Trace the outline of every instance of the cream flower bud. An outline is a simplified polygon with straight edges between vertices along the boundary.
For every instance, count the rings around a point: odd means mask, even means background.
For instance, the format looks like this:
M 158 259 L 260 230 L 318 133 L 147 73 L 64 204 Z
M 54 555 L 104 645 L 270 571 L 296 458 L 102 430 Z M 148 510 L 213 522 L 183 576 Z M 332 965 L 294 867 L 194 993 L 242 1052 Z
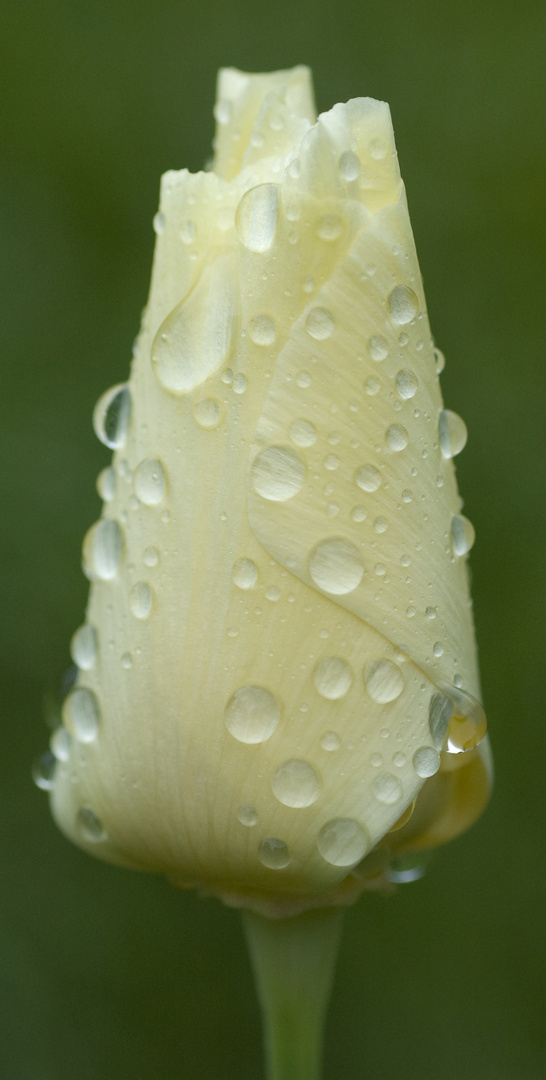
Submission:
M 461 513 L 452 459 L 467 439 L 462 419 L 443 408 L 419 269 L 386 104 L 366 98 L 343 103 L 315 119 L 309 71 L 301 67 L 271 75 L 220 73 L 215 162 L 210 173 L 169 172 L 163 177 L 151 290 L 129 380 L 101 397 L 93 419 L 100 438 L 114 449 L 113 463 L 99 478 L 105 511 L 84 542 L 84 567 L 92 583 L 86 622 L 72 640 L 79 679 L 63 705 L 64 728 L 54 735 L 53 813 L 62 830 L 84 849 L 113 862 L 166 874 L 182 886 L 197 885 L 230 901 L 284 913 L 356 896 L 375 866 L 371 850 L 408 851 L 440 842 L 467 826 L 487 800 L 489 765 L 481 710 L 466 561 L 474 530 Z

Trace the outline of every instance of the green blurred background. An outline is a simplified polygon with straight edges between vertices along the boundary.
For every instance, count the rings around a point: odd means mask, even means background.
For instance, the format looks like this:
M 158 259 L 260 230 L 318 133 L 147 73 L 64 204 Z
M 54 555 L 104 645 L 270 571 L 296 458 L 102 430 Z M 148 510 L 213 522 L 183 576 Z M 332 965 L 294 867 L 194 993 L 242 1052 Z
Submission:
M 424 880 L 401 888 L 393 898 L 365 897 L 348 914 L 327 1035 L 326 1080 L 404 1080 L 425 1075 L 450 1080 L 538 1080 L 546 1075 L 544 998 L 546 884 L 544 838 L 546 808 L 544 709 L 545 370 L 544 297 L 546 122 L 546 10 L 544 2 L 506 2 L 298 0 L 174 3 L 163 0 L 4 0 L 0 14 L 1 154 L 1 469 L 2 711 L 3 720 L 0 917 L 0 1077 L 4 1080 L 258 1080 L 262 1073 L 259 1018 L 237 916 L 217 903 L 178 893 L 166 883 L 96 863 L 66 843 L 51 824 L 45 798 L 30 782 L 30 762 L 47 746 L 43 702 L 68 665 L 68 641 L 81 621 L 88 587 L 79 566 L 82 535 L 100 511 L 93 481 L 109 457 L 91 433 L 91 407 L 104 388 L 125 379 L 149 279 L 159 175 L 168 168 L 199 169 L 210 154 L 215 74 L 221 64 L 257 71 L 307 63 L 313 67 L 319 110 L 362 93 L 390 101 L 435 338 L 448 357 L 442 384 L 447 405 L 464 415 L 471 437 L 457 468 L 468 514 L 478 528 L 472 566 L 485 701 L 496 751 L 497 785 L 491 808 L 473 831 L 437 854 Z

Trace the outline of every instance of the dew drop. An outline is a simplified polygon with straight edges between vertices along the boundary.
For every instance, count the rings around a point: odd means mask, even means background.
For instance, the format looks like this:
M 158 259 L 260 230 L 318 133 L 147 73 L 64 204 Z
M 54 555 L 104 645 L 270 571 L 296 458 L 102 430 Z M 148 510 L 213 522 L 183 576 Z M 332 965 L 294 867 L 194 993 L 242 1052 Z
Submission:
M 394 424 L 389 426 L 385 433 L 385 439 L 390 449 L 396 452 L 402 451 L 407 447 L 409 440 L 408 432 L 404 426 L 398 424 Z
M 87 743 L 93 742 L 97 735 L 100 715 L 98 702 L 94 693 L 86 688 L 77 688 L 70 693 L 63 704 L 63 719 L 68 729 L 80 742 Z
M 89 624 L 83 624 L 74 634 L 71 641 L 70 652 L 73 662 L 82 670 L 90 670 L 94 665 L 96 660 L 98 643 L 97 634 L 95 627 Z
M 395 381 L 397 390 L 400 397 L 406 400 L 414 397 L 418 387 L 418 380 L 416 375 L 409 369 L 402 369 L 396 374 Z
M 319 797 L 322 785 L 319 775 L 316 771 L 308 762 L 298 759 L 290 759 L 278 766 L 271 780 L 271 787 L 274 795 L 283 805 L 293 808 L 302 808 L 307 807 L 315 803 Z
M 354 820 L 346 818 L 338 818 L 330 821 L 323 826 L 319 833 L 317 844 L 320 855 L 331 865 L 344 867 L 356 864 L 363 858 L 370 846 L 370 839 L 364 827 Z
M 358 487 L 367 492 L 371 493 L 377 491 L 381 484 L 381 476 L 379 470 L 371 464 L 367 464 L 360 467 L 355 474 L 355 480 Z
M 294 421 L 291 426 L 289 432 L 290 438 L 295 445 L 302 447 L 310 447 L 317 441 L 317 430 L 312 423 L 302 418 Z
M 419 307 L 418 299 L 414 291 L 410 288 L 404 285 L 399 285 L 393 289 L 388 298 L 388 306 L 391 317 L 394 323 L 401 325 L 406 324 L 412 321 L 418 313 Z
M 146 505 L 155 505 L 161 501 L 165 493 L 166 487 L 166 476 L 164 467 L 158 459 L 152 458 L 147 458 L 140 463 L 135 474 L 135 490 L 140 501 Z
M 462 418 L 456 413 L 450 410 L 442 410 L 439 415 L 438 428 L 440 446 L 443 457 L 448 459 L 452 458 L 462 451 L 466 445 L 468 434 L 466 426 Z
M 374 795 L 378 801 L 385 805 L 394 805 L 402 797 L 403 791 L 400 781 L 392 774 L 388 773 L 384 773 L 374 779 L 372 786 L 372 790 Z
M 87 806 L 84 806 L 79 809 L 77 816 L 77 825 L 83 839 L 89 842 L 94 843 L 102 841 L 106 838 L 106 833 L 100 820 L 91 808 Z
M 368 340 L 367 347 L 370 356 L 374 361 L 379 362 L 383 361 L 388 355 L 389 349 L 387 339 L 382 335 L 374 335 Z
M 103 469 L 99 474 L 97 480 L 97 490 L 100 497 L 106 502 L 110 502 L 115 498 L 117 480 L 114 468 L 110 466 Z
M 374 531 L 378 534 L 382 534 L 387 531 L 388 527 L 388 523 L 386 518 L 380 516 L 375 519 L 373 525 Z
M 353 680 L 353 675 L 350 667 L 345 661 L 338 657 L 326 657 L 319 662 L 315 669 L 313 678 L 316 689 L 322 697 L 331 700 L 336 700 L 344 696 L 349 690 Z
M 98 400 L 93 413 L 93 425 L 96 435 L 103 444 L 112 449 L 121 448 L 125 443 L 131 416 L 131 397 L 128 384 L 118 384 L 105 392 Z
M 235 585 L 243 590 L 247 590 L 253 588 L 258 579 L 258 570 L 254 562 L 247 558 L 241 558 L 234 564 L 233 571 L 233 580 Z
M 153 229 L 157 236 L 163 234 L 165 227 L 165 217 L 162 211 L 158 211 L 155 215 L 153 219 Z
M 258 819 L 258 815 L 256 810 L 253 806 L 245 804 L 238 808 L 237 817 L 240 824 L 247 827 L 252 827 L 256 825 Z
M 262 743 L 268 739 L 274 732 L 279 722 L 281 713 L 279 701 L 271 692 L 259 686 L 247 685 L 239 689 L 230 699 L 226 707 L 224 720 L 228 730 L 238 741 L 248 744 Z
M 84 557 L 84 563 L 97 578 L 105 581 L 113 579 L 117 574 L 123 553 L 124 539 L 122 530 L 117 521 L 107 518 L 101 520 L 89 530 L 84 541 L 83 553 Z
M 206 430 L 210 430 L 214 429 L 219 425 L 222 413 L 222 407 L 219 401 L 213 398 L 205 398 L 194 403 L 193 410 L 193 415 L 196 422 L 200 427 Z
M 333 315 L 326 309 L 322 307 L 316 307 L 311 310 L 307 316 L 305 325 L 308 334 L 316 340 L 323 340 L 329 338 L 334 331 L 335 323 Z
M 132 613 L 138 620 L 146 620 L 149 616 L 152 609 L 154 598 L 154 593 L 152 588 L 148 582 L 140 581 L 135 584 L 131 590 L 129 596 L 129 606 Z
M 440 692 L 435 692 L 430 699 L 428 716 L 429 722 L 429 728 L 432 739 L 437 749 L 441 749 L 453 710 L 453 704 L 449 697 Z
M 252 465 L 251 474 L 252 483 L 255 491 L 265 499 L 277 502 L 284 502 L 294 497 L 300 490 L 303 484 L 305 476 L 305 466 L 303 460 L 291 449 L 281 446 L 271 446 L 256 457 Z
M 240 201 L 236 211 L 235 222 L 237 233 L 243 245 L 252 252 L 259 253 L 266 251 L 272 246 L 277 226 L 279 210 L 279 190 L 278 185 L 270 183 L 258 185 L 245 193 Z
M 445 366 L 445 357 L 442 351 L 434 346 L 433 352 L 434 356 L 434 360 L 437 373 L 440 374 L 444 370 Z
M 367 517 L 367 512 L 363 506 L 359 505 L 353 507 L 351 511 L 351 519 L 356 523 L 360 523 L 364 521 Z
M 235 394 L 240 395 L 245 394 L 247 387 L 247 381 L 246 377 L 243 373 L 239 372 L 234 375 L 232 383 L 232 389 Z
M 340 749 L 341 742 L 339 736 L 333 732 L 327 732 L 322 736 L 320 744 L 322 749 L 329 752 L 334 752 Z
M 309 570 L 314 583 L 323 590 L 334 595 L 343 595 L 353 591 L 361 582 L 364 572 L 363 562 L 358 549 L 350 542 L 341 538 L 333 538 L 319 542 L 310 554 Z
M 351 151 L 346 151 L 340 156 L 339 163 L 339 169 L 342 176 L 346 181 L 350 182 L 359 178 L 360 172 L 360 161 L 357 155 Z
M 375 379 L 371 377 L 366 380 L 364 384 L 364 389 L 368 396 L 375 396 L 381 390 L 380 383 Z
M 65 762 L 69 759 L 72 739 L 70 734 L 64 726 L 59 726 L 53 733 L 50 740 L 50 748 L 55 757 L 59 761 Z
M 265 867 L 273 869 L 282 869 L 286 867 L 290 860 L 290 854 L 289 849 L 286 843 L 278 838 L 268 837 L 262 841 L 258 849 L 258 857 L 260 861 Z
M 456 754 L 473 750 L 482 740 L 485 736 L 487 731 L 487 722 L 485 712 L 479 701 L 459 688 L 451 686 L 445 688 L 446 695 L 450 697 L 453 707 L 453 711 L 447 730 L 447 751 L 452 754 Z
M 464 556 L 470 551 L 475 541 L 475 531 L 473 526 L 469 519 L 462 515 L 457 514 L 452 517 L 451 526 L 451 536 L 453 551 L 456 556 Z
M 385 704 L 398 699 L 404 688 L 404 679 L 400 668 L 393 662 L 385 658 L 381 658 L 369 662 L 364 669 L 364 680 L 368 693 L 373 700 L 380 704 Z
M 276 335 L 276 325 L 274 320 L 266 314 L 261 313 L 251 319 L 248 326 L 248 333 L 250 338 L 253 343 L 259 346 L 267 346 L 274 342 Z
M 369 146 L 369 152 L 371 157 L 376 160 L 381 160 L 387 155 L 387 145 L 382 139 L 377 137 L 371 140 Z
M 436 658 L 440 658 L 444 653 L 444 647 L 441 642 L 438 641 L 433 644 L 433 653 Z
M 195 223 L 191 220 L 185 220 L 180 227 L 179 235 L 182 242 L 188 245 L 192 243 L 196 237 L 196 228 Z
M 52 789 L 54 785 L 54 777 L 57 760 L 54 754 L 49 750 L 36 759 L 32 767 L 32 778 L 36 786 L 41 790 L 48 791 Z
M 127 652 L 121 655 L 121 665 L 124 670 L 128 670 L 131 669 L 133 662 L 132 656 L 130 652 Z
M 422 778 L 427 778 L 434 775 L 439 769 L 441 760 L 440 755 L 437 750 L 432 747 L 424 746 L 417 749 L 414 754 L 412 760 L 413 766 L 418 776 Z
M 343 224 L 339 216 L 334 214 L 326 214 L 318 220 L 316 228 L 316 235 L 321 239 L 328 241 L 333 241 L 339 238 L 342 232 Z
M 159 561 L 159 553 L 158 549 L 154 546 L 148 546 L 143 553 L 143 562 L 148 568 L 152 568 L 158 565 Z
M 310 374 L 305 371 L 300 371 L 296 376 L 296 385 L 301 389 L 308 389 L 311 384 L 312 380 Z

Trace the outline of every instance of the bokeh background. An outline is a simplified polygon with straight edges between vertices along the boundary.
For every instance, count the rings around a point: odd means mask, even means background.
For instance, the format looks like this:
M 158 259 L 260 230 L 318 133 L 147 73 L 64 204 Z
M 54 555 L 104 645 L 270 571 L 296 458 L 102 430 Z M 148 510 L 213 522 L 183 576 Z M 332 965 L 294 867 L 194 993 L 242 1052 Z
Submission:
M 305 62 L 313 67 L 319 110 L 362 93 L 390 101 L 435 338 L 448 359 L 442 382 L 446 404 L 465 416 L 471 439 L 457 466 L 467 512 L 478 530 L 471 561 L 485 700 L 496 752 L 497 786 L 491 807 L 473 832 L 436 854 L 427 876 L 390 897 L 366 896 L 348 914 L 327 1033 L 326 1080 L 406 1080 L 425 1075 L 451 1080 L 538 1080 L 546 1075 L 545 1017 L 546 812 L 544 694 L 544 586 L 546 423 L 545 305 L 546 11 L 543 1 L 455 0 L 372 3 L 367 0 L 202 0 L 198 3 L 137 0 L 3 0 L 0 16 L 1 413 L 1 645 L 0 1077 L 4 1080 L 258 1080 L 262 1073 L 259 1017 L 237 915 L 214 902 L 179 893 L 161 880 L 108 867 L 75 850 L 54 830 L 43 795 L 30 782 L 30 763 L 45 747 L 44 702 L 59 689 L 71 634 L 81 621 L 88 587 L 80 569 L 80 539 L 101 508 L 93 484 L 109 455 L 91 433 L 91 407 L 104 388 L 125 379 L 149 279 L 159 175 L 168 168 L 199 169 L 209 156 L 216 69 L 222 64 L 263 71 Z

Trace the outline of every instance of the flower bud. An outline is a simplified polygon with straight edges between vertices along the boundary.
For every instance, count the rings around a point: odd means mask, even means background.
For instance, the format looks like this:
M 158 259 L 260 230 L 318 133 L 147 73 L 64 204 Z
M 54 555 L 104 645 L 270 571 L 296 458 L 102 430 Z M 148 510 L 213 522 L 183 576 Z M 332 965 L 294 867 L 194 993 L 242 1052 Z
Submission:
M 384 869 L 390 856 L 439 844 L 468 826 L 487 801 L 490 768 L 481 706 L 466 565 L 474 530 L 461 514 L 452 458 L 464 445 L 467 432 L 459 416 L 443 409 L 438 379 L 439 353 L 434 349 L 387 104 L 367 98 L 353 100 L 315 118 L 309 71 L 299 68 L 255 77 L 231 69 L 220 72 L 215 162 L 210 173 L 169 172 L 163 177 L 152 282 L 129 381 L 102 396 L 94 413 L 95 430 L 115 456 L 99 479 L 104 511 L 84 541 L 84 569 L 92 583 L 85 625 L 73 637 L 72 652 L 80 674 L 63 707 L 63 728 L 54 734 L 53 814 L 62 830 L 84 849 L 111 862 L 165 874 L 182 886 L 197 886 L 231 902 L 281 914 L 352 899 Z

